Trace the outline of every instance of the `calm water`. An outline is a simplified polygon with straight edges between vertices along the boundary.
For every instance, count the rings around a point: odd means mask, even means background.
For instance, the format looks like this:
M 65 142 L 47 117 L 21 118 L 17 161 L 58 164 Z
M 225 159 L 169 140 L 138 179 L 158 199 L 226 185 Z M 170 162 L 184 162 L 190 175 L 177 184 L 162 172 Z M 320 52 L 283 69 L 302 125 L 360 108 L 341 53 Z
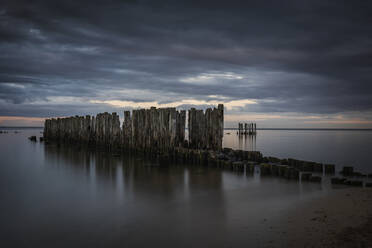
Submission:
M 298 204 L 323 194 L 327 194 L 332 190 L 328 184 L 299 183 L 276 178 L 260 178 L 258 174 L 250 176 L 215 169 L 186 166 L 172 166 L 164 169 L 149 161 L 136 157 L 118 157 L 108 154 L 67 147 L 60 147 L 31 142 L 26 138 L 32 134 L 40 136 L 40 130 L 23 130 L 16 134 L 11 131 L 7 134 L 0 134 L 0 209 L 0 247 L 200 247 L 218 247 L 265 246 L 271 239 L 267 220 L 281 224 L 281 215 L 293 209 Z M 336 161 L 338 152 L 342 151 L 341 157 L 352 160 L 363 155 L 367 147 L 371 148 L 371 133 L 329 133 L 277 131 L 261 131 L 256 138 L 256 142 L 238 140 L 235 134 L 225 136 L 224 144 L 234 147 L 247 147 L 252 146 L 268 155 L 283 157 L 288 156 L 321 161 Z M 346 150 L 350 156 L 343 154 Z

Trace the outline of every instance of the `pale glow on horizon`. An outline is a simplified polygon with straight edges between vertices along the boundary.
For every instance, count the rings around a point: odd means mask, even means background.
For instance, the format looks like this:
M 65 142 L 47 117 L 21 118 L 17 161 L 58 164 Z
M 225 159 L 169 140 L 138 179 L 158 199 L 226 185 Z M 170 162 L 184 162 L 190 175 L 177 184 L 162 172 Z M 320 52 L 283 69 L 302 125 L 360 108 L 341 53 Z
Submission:
M 146 108 L 155 107 L 159 108 L 176 107 L 183 105 L 213 105 L 217 106 L 219 104 L 223 104 L 229 110 L 240 107 L 243 107 L 248 104 L 257 104 L 257 102 L 253 100 L 248 99 L 240 100 L 224 101 L 210 100 L 210 101 L 191 99 L 186 99 L 184 100 L 166 103 L 158 103 L 157 101 L 141 102 L 128 101 L 114 100 L 104 100 L 106 101 L 98 100 L 92 100 L 89 102 L 96 104 L 107 104 L 112 106 L 124 108 L 124 107 L 139 108 Z
M 235 114 L 227 114 L 225 116 L 225 127 L 228 128 L 235 127 L 238 122 L 257 122 L 259 127 L 290 127 L 303 127 L 308 128 L 315 127 L 319 128 L 326 127 L 330 127 L 327 125 L 334 125 L 333 128 L 351 127 L 352 128 L 371 128 L 372 120 L 366 120 L 353 118 L 347 119 L 341 115 L 333 116 L 293 116 L 292 113 L 288 113 L 280 115 L 276 114 L 241 114 L 243 115 Z M 43 126 L 45 119 L 54 117 L 49 117 L 45 118 L 41 117 L 8 116 L 0 116 L 0 126 Z M 288 125 L 288 121 L 292 121 L 294 125 Z M 277 121 L 279 121 L 286 121 L 283 123 Z M 63 118 L 61 115 L 59 118 Z
M 38 117 L 32 117 L 14 116 L 0 116 L 0 126 L 43 126 L 46 118 Z
M 324 118 L 325 117 L 315 116 L 293 116 L 289 115 L 267 114 L 226 114 L 225 117 L 225 121 L 235 122 L 242 121 L 246 120 L 259 121 L 274 119 L 297 120 L 320 119 Z
M 342 120 L 326 120 L 308 121 L 304 121 L 304 123 L 309 124 L 372 124 L 372 120 L 368 120 L 354 119 L 346 119 Z

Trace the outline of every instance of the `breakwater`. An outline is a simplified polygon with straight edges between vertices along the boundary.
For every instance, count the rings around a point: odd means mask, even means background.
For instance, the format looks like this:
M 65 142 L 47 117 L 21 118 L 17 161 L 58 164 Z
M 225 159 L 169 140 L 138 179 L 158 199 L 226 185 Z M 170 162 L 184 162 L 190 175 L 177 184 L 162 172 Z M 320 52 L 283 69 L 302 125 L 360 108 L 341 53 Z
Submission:
M 52 141 L 74 143 L 81 145 L 98 146 L 114 152 L 138 152 L 152 159 L 162 165 L 178 163 L 192 164 L 213 167 L 251 174 L 258 169 L 262 176 L 279 176 L 287 179 L 316 182 L 322 182 L 324 174 L 335 175 L 335 166 L 331 164 L 324 164 L 293 159 L 281 159 L 273 157 L 264 157 L 259 151 L 247 151 L 222 148 L 222 144 L 224 121 L 224 115 L 223 104 L 216 108 L 210 108 L 205 111 L 192 108 L 188 112 L 188 119 L 185 110 L 178 111 L 174 108 L 160 108 L 140 109 L 131 111 L 124 111 L 124 120 L 121 126 L 118 114 L 102 113 L 95 116 L 78 116 L 63 118 L 53 118 L 45 121 L 44 132 L 44 138 L 47 142 Z M 355 172 L 345 173 L 343 178 L 334 178 L 331 184 L 364 185 L 359 179 L 347 180 L 346 176 L 359 177 L 365 177 Z M 255 130 L 255 125 L 246 125 L 245 130 Z M 186 119 L 188 124 L 188 140 L 185 135 Z
M 78 116 L 63 118 L 58 118 L 46 119 L 44 127 L 44 138 L 49 139 L 64 141 L 85 143 L 105 146 L 110 149 L 120 149 L 167 150 L 179 147 L 198 149 L 219 150 L 222 148 L 222 143 L 224 123 L 224 108 L 221 103 L 217 108 L 208 108 L 205 112 L 202 110 L 190 109 L 188 114 L 189 136 L 188 140 L 185 139 L 186 110 L 177 111 L 175 108 L 158 108 L 142 109 L 130 111 L 124 111 L 124 121 L 121 128 L 118 113 L 102 113 L 95 116 Z

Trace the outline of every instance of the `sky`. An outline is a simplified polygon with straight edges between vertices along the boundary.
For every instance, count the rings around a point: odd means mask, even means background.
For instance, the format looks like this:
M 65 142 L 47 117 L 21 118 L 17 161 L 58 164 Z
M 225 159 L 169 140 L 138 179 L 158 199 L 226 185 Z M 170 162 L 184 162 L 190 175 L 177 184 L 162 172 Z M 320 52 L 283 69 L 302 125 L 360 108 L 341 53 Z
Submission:
M 123 110 L 151 107 L 176 107 L 180 109 L 213 107 L 220 103 L 225 104 L 225 127 L 236 127 L 238 122 L 256 122 L 258 127 L 327 128 L 372 128 L 372 1 L 327 1 L 323 0 L 263 1 L 192 1 L 134 1 L 95 0 L 33 1 L 3 0 L 0 4 L 0 126 L 42 126 L 45 118 L 115 112 L 122 116 Z

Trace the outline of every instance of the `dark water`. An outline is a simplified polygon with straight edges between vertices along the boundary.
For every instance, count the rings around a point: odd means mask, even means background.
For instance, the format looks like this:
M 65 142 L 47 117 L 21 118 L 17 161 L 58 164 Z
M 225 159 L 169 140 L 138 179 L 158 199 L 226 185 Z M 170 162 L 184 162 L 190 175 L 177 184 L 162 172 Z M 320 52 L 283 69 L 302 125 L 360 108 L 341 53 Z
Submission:
M 265 247 L 271 239 L 268 229 L 267 220 L 273 220 L 280 224 L 281 215 L 293 209 L 298 204 L 323 194 L 327 194 L 332 190 L 328 184 L 300 183 L 277 178 L 262 178 L 257 174 L 251 176 L 213 169 L 188 166 L 174 166 L 163 168 L 152 162 L 137 157 L 119 156 L 69 147 L 62 147 L 31 142 L 26 138 L 32 134 L 40 136 L 40 130 L 32 129 L 14 133 L 0 134 L 0 220 L 0 247 L 240 247 L 244 246 Z M 265 143 L 270 144 L 263 153 L 272 151 L 278 145 L 283 148 L 281 152 L 273 151 L 272 155 L 283 156 L 293 147 L 296 154 L 305 156 L 309 153 L 301 153 L 300 148 L 282 144 L 294 139 L 292 133 L 279 134 L 262 132 L 257 137 L 256 146 L 258 150 Z M 225 139 L 225 144 L 239 145 L 239 140 L 234 140 L 235 134 Z M 334 142 L 341 144 L 347 138 L 343 136 Z

